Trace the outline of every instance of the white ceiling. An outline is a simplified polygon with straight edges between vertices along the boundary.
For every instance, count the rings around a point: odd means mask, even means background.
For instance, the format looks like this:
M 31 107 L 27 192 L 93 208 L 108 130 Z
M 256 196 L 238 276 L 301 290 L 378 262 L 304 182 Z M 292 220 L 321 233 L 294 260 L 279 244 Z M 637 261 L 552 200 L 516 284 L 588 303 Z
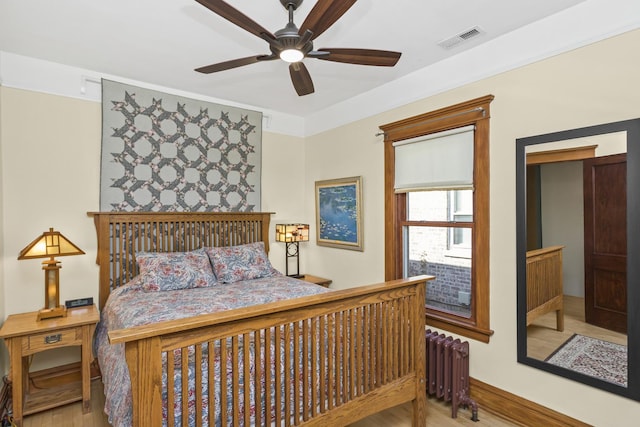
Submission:
M 193 0 L 0 0 L 0 50 L 124 78 L 301 117 L 306 117 L 468 50 L 578 4 L 585 0 L 360 0 L 328 30 L 314 41 L 315 48 L 341 47 L 393 50 L 403 52 L 400 60 L 394 68 L 363 66 L 307 59 L 305 63 L 314 81 L 316 93 L 299 98 L 292 87 L 286 64 L 281 61 L 269 61 L 208 75 L 193 72 L 194 68 L 241 57 L 270 53 L 266 42 L 225 20 Z M 287 21 L 287 13 L 278 0 L 227 0 L 230 4 L 273 32 L 283 27 Z M 440 48 L 438 42 L 466 31 L 475 26 L 481 27 L 482 34 L 450 49 Z M 294 21 L 300 25 L 316 1 L 306 0 L 294 15 Z

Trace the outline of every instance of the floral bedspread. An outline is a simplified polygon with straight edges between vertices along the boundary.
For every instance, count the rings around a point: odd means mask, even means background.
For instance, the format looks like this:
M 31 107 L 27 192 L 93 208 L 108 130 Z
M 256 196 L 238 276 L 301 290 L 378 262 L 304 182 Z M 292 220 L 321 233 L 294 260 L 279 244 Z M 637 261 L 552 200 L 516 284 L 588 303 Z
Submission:
M 129 374 L 124 355 L 124 344 L 109 344 L 107 332 L 111 330 L 126 328 L 163 321 L 191 317 L 197 315 L 216 312 L 321 293 L 330 291 L 323 287 L 284 276 L 269 277 L 226 284 L 218 284 L 209 287 L 157 292 L 143 291 L 140 278 L 135 278 L 127 284 L 112 291 L 108 300 L 101 313 L 101 319 L 97 327 L 94 345 L 101 369 L 105 395 L 105 411 L 113 427 L 131 427 L 132 421 L 131 388 Z

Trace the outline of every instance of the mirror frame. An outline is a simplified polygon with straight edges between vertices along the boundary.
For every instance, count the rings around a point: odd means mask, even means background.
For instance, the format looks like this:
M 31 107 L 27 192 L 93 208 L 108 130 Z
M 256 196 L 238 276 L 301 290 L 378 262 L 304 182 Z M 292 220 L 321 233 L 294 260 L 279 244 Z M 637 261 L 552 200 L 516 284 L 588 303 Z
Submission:
M 640 183 L 640 118 L 520 138 L 516 139 L 516 201 L 517 249 L 517 361 L 523 364 L 610 392 L 636 400 L 640 400 L 640 264 L 640 197 L 640 191 L 629 191 L 630 183 Z M 626 131 L 627 147 L 627 324 L 627 339 L 628 361 L 637 360 L 636 364 L 628 363 L 628 379 L 627 388 L 539 360 L 527 356 L 526 291 L 526 146 Z

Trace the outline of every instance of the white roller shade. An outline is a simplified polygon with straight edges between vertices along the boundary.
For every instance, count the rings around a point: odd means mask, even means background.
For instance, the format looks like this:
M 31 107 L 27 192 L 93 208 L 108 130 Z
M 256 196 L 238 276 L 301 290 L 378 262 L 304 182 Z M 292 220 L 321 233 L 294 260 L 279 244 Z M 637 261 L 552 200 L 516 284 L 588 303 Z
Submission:
M 472 188 L 473 184 L 474 125 L 393 143 L 395 150 L 395 181 L 394 188 L 397 193 L 418 190 L 451 189 L 459 189 Z

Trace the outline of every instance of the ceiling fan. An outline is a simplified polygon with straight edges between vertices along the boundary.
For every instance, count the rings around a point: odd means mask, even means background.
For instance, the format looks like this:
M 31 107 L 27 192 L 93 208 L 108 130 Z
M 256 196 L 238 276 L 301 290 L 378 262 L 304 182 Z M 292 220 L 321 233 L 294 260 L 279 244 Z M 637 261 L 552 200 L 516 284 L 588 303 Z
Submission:
M 314 92 L 313 82 L 309 73 L 302 61 L 305 57 L 344 63 L 378 66 L 395 66 L 402 53 L 390 51 L 369 49 L 331 48 L 313 49 L 313 40 L 335 23 L 357 0 L 318 0 L 299 29 L 293 22 L 293 13 L 302 4 L 303 0 L 279 0 L 288 11 L 289 17 L 287 25 L 273 34 L 244 14 L 222 0 L 195 0 L 222 17 L 266 41 L 272 54 L 252 56 L 231 60 L 197 68 L 195 71 L 207 74 L 226 70 L 263 61 L 281 59 L 289 63 L 289 70 L 293 86 L 300 97 Z

